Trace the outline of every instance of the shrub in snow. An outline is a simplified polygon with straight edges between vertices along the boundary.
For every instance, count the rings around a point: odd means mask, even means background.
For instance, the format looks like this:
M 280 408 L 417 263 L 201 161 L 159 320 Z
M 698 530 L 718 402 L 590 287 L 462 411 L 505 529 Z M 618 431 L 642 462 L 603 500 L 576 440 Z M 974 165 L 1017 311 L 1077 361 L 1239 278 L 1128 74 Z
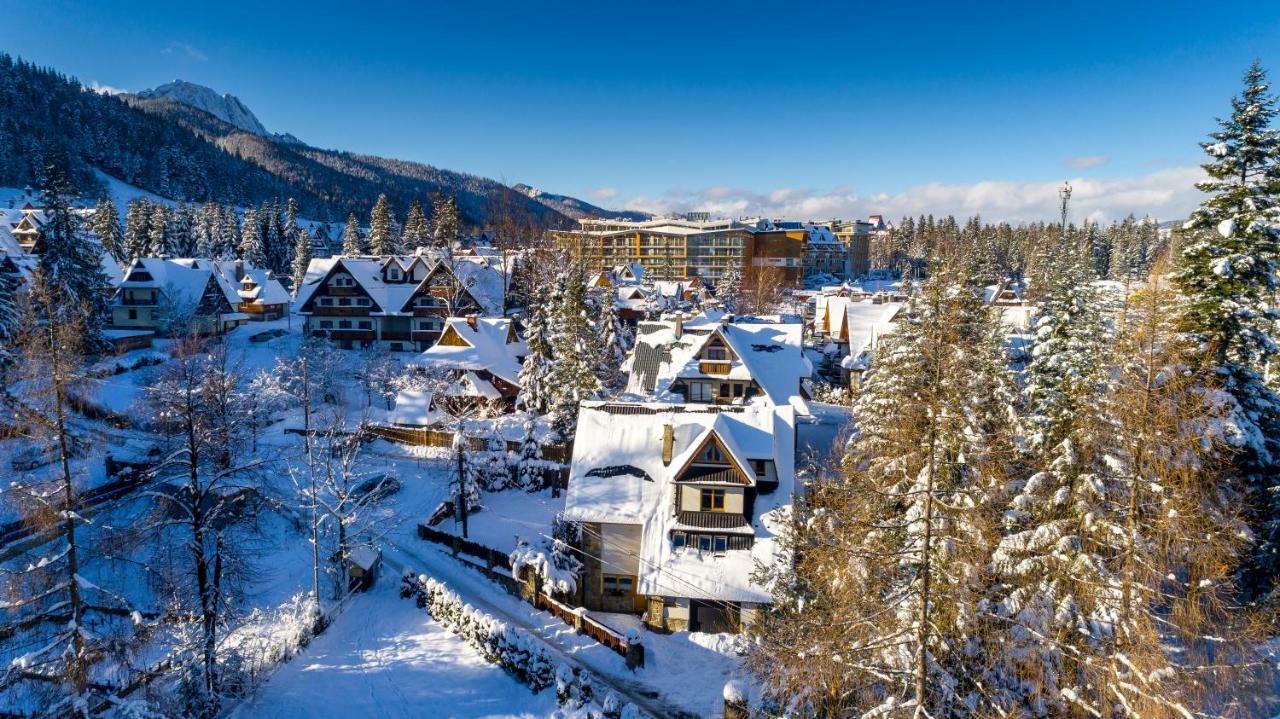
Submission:
M 471 606 L 441 583 L 424 575 L 416 577 L 407 572 L 402 583 L 401 596 L 414 596 L 419 606 L 425 608 L 436 622 L 459 636 L 491 662 L 499 665 L 536 693 L 554 684 L 559 703 L 569 709 L 572 716 L 608 716 L 594 705 L 595 693 L 588 677 L 580 670 L 558 664 L 547 649 L 531 635 Z M 636 716 L 634 707 L 629 704 L 619 707 L 617 716 Z
M 570 547 L 558 539 L 548 539 L 544 538 L 535 545 L 522 540 L 509 556 L 510 564 L 513 576 L 519 577 L 522 570 L 527 567 L 539 577 L 543 585 L 550 594 L 562 596 L 576 594 L 578 580 L 583 569 L 583 563 L 572 555 Z

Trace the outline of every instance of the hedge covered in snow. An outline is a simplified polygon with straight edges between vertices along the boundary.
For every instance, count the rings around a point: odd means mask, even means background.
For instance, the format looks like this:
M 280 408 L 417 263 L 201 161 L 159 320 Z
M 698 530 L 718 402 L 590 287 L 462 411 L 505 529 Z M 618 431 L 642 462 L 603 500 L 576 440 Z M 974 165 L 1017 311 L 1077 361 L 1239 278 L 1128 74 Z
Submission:
M 543 645 L 526 631 L 519 629 L 468 604 L 443 584 L 424 575 L 415 577 L 407 572 L 402 582 L 401 597 L 414 597 L 418 606 L 426 609 L 434 621 L 458 635 L 489 661 L 502 667 L 518 680 L 527 685 L 536 693 L 553 686 L 565 717 L 599 717 L 603 719 L 635 719 L 641 716 L 637 709 L 611 692 L 603 696 L 598 696 L 588 677 L 581 671 L 559 663 Z

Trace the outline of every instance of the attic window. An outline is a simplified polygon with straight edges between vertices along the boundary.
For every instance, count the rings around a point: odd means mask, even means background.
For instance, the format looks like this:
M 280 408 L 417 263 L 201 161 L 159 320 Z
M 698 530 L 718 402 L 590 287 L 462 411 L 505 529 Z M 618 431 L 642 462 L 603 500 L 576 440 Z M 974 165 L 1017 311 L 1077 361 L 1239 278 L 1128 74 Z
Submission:
M 701 454 L 701 459 L 705 461 L 717 463 L 725 463 L 725 457 L 723 452 L 718 445 L 712 441 Z

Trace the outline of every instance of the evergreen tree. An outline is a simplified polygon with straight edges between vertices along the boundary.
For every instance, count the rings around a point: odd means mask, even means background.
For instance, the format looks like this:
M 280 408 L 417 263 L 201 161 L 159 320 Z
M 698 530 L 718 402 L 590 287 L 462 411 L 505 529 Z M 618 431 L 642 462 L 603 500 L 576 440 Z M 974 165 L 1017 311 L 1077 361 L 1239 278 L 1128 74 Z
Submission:
M 421 202 L 415 198 L 410 206 L 404 226 L 401 245 L 404 252 L 411 253 L 420 247 L 426 247 L 430 244 L 431 232 Z
M 1228 617 L 1223 610 L 1235 590 L 1232 573 L 1246 530 L 1239 518 L 1235 495 L 1212 469 L 1217 415 L 1203 387 L 1208 378 L 1180 366 L 1187 349 L 1173 329 L 1173 293 L 1157 277 L 1134 301 L 1114 349 L 1093 356 L 1100 368 L 1091 373 L 1099 385 L 1081 387 L 1077 413 L 1060 421 L 1062 440 L 1044 460 L 1043 468 L 1017 487 L 1003 519 L 1005 534 L 991 560 L 995 583 L 988 600 L 990 631 L 980 632 L 988 646 L 982 653 L 991 662 L 983 684 L 1003 716 L 1071 716 L 1085 712 L 1097 716 L 1182 717 L 1221 703 L 1248 680 L 1248 647 L 1232 645 L 1246 617 Z M 1213 669 L 1218 653 L 1239 659 L 1238 671 Z
M 282 253 L 278 259 L 280 263 L 279 269 L 273 268 L 273 270 L 283 275 L 285 269 L 290 266 L 293 252 L 297 245 L 300 230 L 297 219 L 297 202 L 291 197 L 286 200 L 285 213 L 285 219 L 282 231 Z
M 357 256 L 365 254 L 364 243 L 356 217 L 353 213 L 348 216 L 343 235 L 342 254 L 346 256 Z
M 6 271 L 4 264 L 0 262 L 0 387 L 7 387 L 6 375 L 8 370 L 15 362 L 18 354 L 16 343 L 20 326 L 19 298 L 18 294 L 21 283 L 21 276 L 15 271 Z M 0 390 L 0 395 L 4 394 L 6 390 Z
M 164 204 L 158 203 L 152 205 L 151 215 L 149 219 L 149 253 L 156 256 L 173 256 L 173 242 L 171 230 L 171 222 L 169 210 Z
M 256 211 L 252 208 L 247 208 L 244 213 L 243 226 L 240 239 L 239 256 L 247 264 L 257 268 L 266 268 L 266 261 L 261 234 L 261 230 Z
M 746 660 L 777 704 L 820 716 L 912 715 L 939 718 L 973 715 L 984 702 L 984 678 L 976 640 L 983 621 L 978 604 L 985 591 L 985 568 L 1009 458 L 1012 395 L 1006 373 L 998 319 L 987 310 L 957 267 L 944 267 L 929 280 L 896 332 L 883 340 L 873 371 L 857 401 L 858 432 L 844 461 L 843 477 L 816 483 L 786 544 L 798 549 L 795 567 L 782 566 L 760 579 L 776 581 L 775 607 L 752 629 L 756 639 Z
M 559 274 L 552 299 L 551 352 L 554 359 L 548 372 L 546 385 L 554 429 L 561 440 L 572 438 L 575 429 L 579 401 L 595 399 L 601 389 L 599 374 L 601 363 L 600 339 L 590 318 L 584 273 L 580 263 L 574 263 Z
M 516 478 L 518 486 L 528 492 L 534 492 L 544 488 L 547 484 L 547 479 L 553 463 L 548 462 L 543 458 L 542 447 L 535 434 L 536 423 L 533 419 L 529 419 L 524 422 L 522 439 L 518 456 Z
M 92 216 L 92 229 L 99 239 L 103 249 L 118 263 L 126 260 L 126 244 L 117 209 L 110 197 L 104 197 L 98 204 Z
M 516 405 L 534 414 L 543 414 L 548 410 L 550 397 L 548 383 L 548 377 L 552 364 L 551 336 L 548 313 L 550 306 L 549 302 L 541 302 L 530 309 L 526 322 L 524 338 L 528 351 L 524 359 L 518 378 L 520 389 Z
M 68 325 L 77 324 L 85 334 L 85 347 L 93 351 L 105 345 L 101 332 L 108 314 L 105 291 L 111 285 L 101 266 L 101 257 L 95 243 L 87 237 L 81 226 L 81 220 L 72 210 L 70 203 L 70 183 L 60 168 L 50 165 L 40 198 L 46 217 L 42 230 L 46 250 L 39 257 L 39 269 L 46 287 L 58 295 L 58 301 L 49 303 L 50 311 L 58 316 L 46 319 Z
M 174 249 L 174 255 L 181 257 L 192 257 L 197 255 L 196 228 L 199 219 L 194 206 L 179 202 L 174 215 L 173 237 Z
M 298 236 L 294 251 L 292 265 L 292 287 L 295 297 L 304 282 L 307 270 L 311 260 L 310 239 L 306 230 L 300 230 Z
M 620 389 L 626 378 L 621 368 L 630 349 L 630 339 L 626 330 L 616 312 L 616 296 L 612 287 L 607 287 L 596 299 L 596 303 L 600 308 L 598 316 L 597 331 L 601 338 L 602 352 L 601 372 L 600 377 L 603 386 L 610 389 Z
M 154 256 L 151 247 L 150 218 L 151 212 L 150 203 L 144 199 L 139 199 L 129 203 L 126 213 L 125 243 L 127 259 L 131 260 L 141 257 Z
M 1262 369 L 1279 348 L 1271 335 L 1280 314 L 1269 304 L 1280 283 L 1277 279 L 1277 229 L 1273 212 L 1280 193 L 1280 134 L 1269 126 L 1277 111 L 1263 69 L 1256 62 L 1245 75 L 1245 91 L 1232 101 L 1232 113 L 1202 146 L 1211 159 L 1203 167 L 1210 178 L 1196 186 L 1209 195 L 1184 227 L 1190 233 L 1171 278 L 1187 300 L 1180 311 L 1181 326 L 1193 338 L 1200 364 L 1223 378 L 1223 388 L 1235 402 L 1230 423 L 1236 433 L 1232 441 L 1241 449 L 1236 469 L 1249 478 L 1253 503 L 1273 502 L 1271 507 L 1254 518 L 1253 525 L 1261 541 L 1256 562 L 1260 573 L 1250 582 L 1264 588 L 1280 565 L 1280 509 L 1276 465 L 1280 450 L 1280 398 L 1263 380 Z
M 441 195 L 436 198 L 433 204 L 433 243 L 436 248 L 445 251 L 450 251 L 460 239 L 461 235 L 460 216 L 455 196 L 451 195 L 447 196 Z
M 391 211 L 390 204 L 385 194 L 380 194 L 371 212 L 371 220 L 368 241 L 369 249 L 372 254 L 383 256 L 397 254 L 398 250 L 393 233 Z

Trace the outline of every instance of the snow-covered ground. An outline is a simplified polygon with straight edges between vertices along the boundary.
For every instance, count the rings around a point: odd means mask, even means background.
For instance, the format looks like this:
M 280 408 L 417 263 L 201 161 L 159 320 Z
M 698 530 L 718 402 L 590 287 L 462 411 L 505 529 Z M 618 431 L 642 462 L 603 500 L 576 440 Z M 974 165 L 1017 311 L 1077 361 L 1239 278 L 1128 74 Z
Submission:
M 236 719 L 387 717 L 438 717 L 478 719 L 482 717 L 546 717 L 556 708 L 555 692 L 549 688 L 536 695 L 497 666 L 488 663 L 461 639 L 438 625 L 412 601 L 399 598 L 394 581 L 383 581 L 368 594 L 355 600 L 331 629 L 312 642 L 303 653 L 281 668 L 256 697 L 229 714 Z

